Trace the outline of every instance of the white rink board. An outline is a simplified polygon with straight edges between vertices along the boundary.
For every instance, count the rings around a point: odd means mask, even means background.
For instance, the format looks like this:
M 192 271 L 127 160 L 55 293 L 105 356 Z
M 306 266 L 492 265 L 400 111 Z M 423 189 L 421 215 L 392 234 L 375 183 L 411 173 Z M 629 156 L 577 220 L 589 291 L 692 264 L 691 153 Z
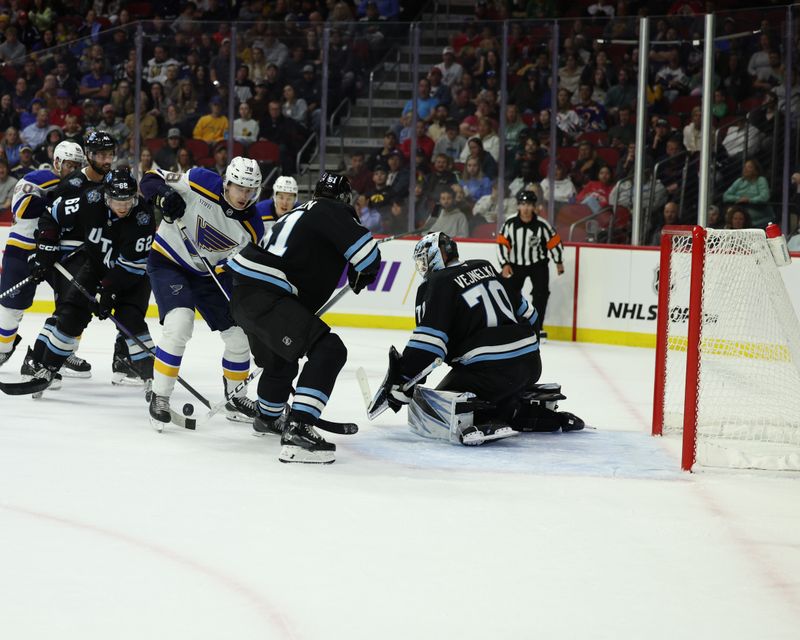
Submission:
M 584 244 L 566 246 L 564 254 L 566 274 L 558 277 L 552 264 L 550 270 L 550 294 L 545 325 L 551 338 L 582 341 L 635 346 L 653 346 L 655 342 L 655 316 L 659 254 L 656 248 L 631 248 Z M 325 316 L 331 325 L 404 329 L 413 328 L 415 294 L 420 281 L 413 267 L 412 253 L 416 240 L 397 240 L 380 244 L 383 262 L 378 280 L 359 296 L 347 295 Z M 462 259 L 485 259 L 498 267 L 496 245 L 492 242 L 461 241 L 458 246 Z M 794 262 L 781 271 L 795 310 L 800 311 L 800 255 L 796 254 Z M 52 291 L 45 285 L 37 291 L 33 311 L 48 311 L 52 304 Z M 0 243 L 5 244 L 10 227 L 0 225 Z M 576 272 L 578 301 L 575 305 Z

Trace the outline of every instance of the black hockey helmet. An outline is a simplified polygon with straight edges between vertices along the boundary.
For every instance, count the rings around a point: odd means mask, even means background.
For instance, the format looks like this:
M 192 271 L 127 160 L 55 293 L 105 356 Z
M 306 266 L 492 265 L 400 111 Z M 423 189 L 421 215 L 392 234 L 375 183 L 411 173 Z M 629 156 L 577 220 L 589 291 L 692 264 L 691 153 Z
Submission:
M 537 201 L 537 197 L 533 191 L 526 190 L 522 190 L 517 193 L 516 199 L 518 204 L 528 203 L 534 205 L 535 205 Z
M 127 168 L 120 168 L 111 171 L 106 174 L 103 181 L 105 192 L 109 198 L 120 201 L 125 200 L 130 200 L 136 196 L 138 189 L 138 185 L 136 180 Z
M 93 152 L 105 150 L 115 150 L 116 144 L 113 138 L 108 132 L 93 130 L 86 135 L 84 142 L 84 147 L 86 152 Z
M 349 181 L 346 176 L 329 172 L 324 172 L 321 176 L 315 187 L 313 198 L 326 198 L 335 200 L 350 205 L 352 201 L 352 189 Z

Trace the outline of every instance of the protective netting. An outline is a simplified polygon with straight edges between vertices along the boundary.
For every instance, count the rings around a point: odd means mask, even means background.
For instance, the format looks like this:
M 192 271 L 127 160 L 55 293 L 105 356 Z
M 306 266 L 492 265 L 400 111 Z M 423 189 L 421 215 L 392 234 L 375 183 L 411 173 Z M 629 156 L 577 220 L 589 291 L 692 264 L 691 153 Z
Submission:
M 708 230 L 703 273 L 703 319 L 701 332 L 697 414 L 696 464 L 746 468 L 800 470 L 800 325 L 762 230 Z M 682 430 L 684 410 L 689 291 L 691 279 L 691 236 L 673 236 L 672 241 L 669 305 L 668 342 L 664 403 L 664 433 Z

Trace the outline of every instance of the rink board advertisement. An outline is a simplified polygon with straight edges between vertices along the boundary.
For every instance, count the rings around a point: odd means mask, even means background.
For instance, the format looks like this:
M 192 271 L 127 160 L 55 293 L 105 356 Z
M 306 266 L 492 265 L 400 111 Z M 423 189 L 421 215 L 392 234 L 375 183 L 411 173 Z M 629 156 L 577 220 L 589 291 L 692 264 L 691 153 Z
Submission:
M 655 346 L 657 291 L 659 252 L 654 248 L 611 247 L 584 244 L 566 246 L 564 253 L 565 274 L 558 277 L 554 265 L 550 267 L 550 294 L 545 325 L 551 339 L 569 340 L 648 347 Z M 324 318 L 332 325 L 396 329 L 411 329 L 414 325 L 414 308 L 416 291 L 421 279 L 414 269 L 412 253 L 417 240 L 395 240 L 381 244 L 382 262 L 377 281 L 359 295 L 349 294 L 343 297 Z M 492 242 L 459 241 L 459 251 L 462 259 L 485 259 L 498 266 L 496 244 Z M 790 266 L 780 269 L 795 310 L 800 310 L 800 254 Z M 44 283 L 38 290 L 31 311 L 49 313 L 53 308 L 51 288 Z M 0 244 L 4 247 L 10 227 L 0 225 Z M 151 300 L 150 317 L 157 317 L 155 303 Z M 339 286 L 346 284 L 344 273 Z M 530 292 L 529 283 L 524 290 Z

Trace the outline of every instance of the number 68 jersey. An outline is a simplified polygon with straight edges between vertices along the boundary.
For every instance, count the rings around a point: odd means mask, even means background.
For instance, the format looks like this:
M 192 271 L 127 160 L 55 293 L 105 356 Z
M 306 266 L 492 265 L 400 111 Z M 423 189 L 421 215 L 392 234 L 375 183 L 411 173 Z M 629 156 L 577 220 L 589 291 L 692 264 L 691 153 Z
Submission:
M 533 325 L 537 317 L 535 309 L 518 292 L 508 287 L 489 262 L 482 260 L 470 260 L 432 272 L 418 289 L 416 299 L 416 327 L 403 353 L 400 372 L 408 379 L 413 378 L 437 358 L 451 364 L 469 366 L 481 363 L 501 362 L 529 354 L 540 349 Z

